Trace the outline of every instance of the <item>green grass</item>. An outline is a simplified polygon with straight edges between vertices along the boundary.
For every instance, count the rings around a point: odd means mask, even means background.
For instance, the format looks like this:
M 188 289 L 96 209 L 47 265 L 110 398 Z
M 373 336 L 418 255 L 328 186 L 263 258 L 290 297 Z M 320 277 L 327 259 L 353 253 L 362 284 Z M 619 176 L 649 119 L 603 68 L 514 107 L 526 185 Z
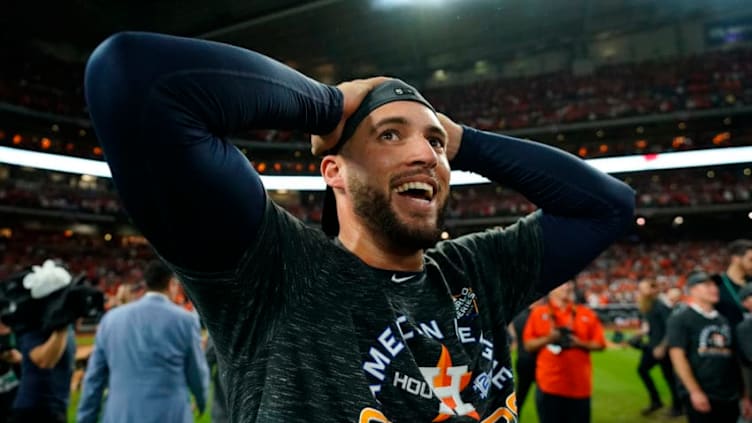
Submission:
M 592 399 L 592 423 L 648 422 L 661 423 L 686 421 L 682 418 L 678 419 L 670 419 L 663 416 L 665 408 L 656 412 L 654 416 L 648 418 L 640 416 L 639 411 L 648 405 L 648 396 L 637 374 L 636 370 L 639 363 L 640 354 L 637 350 L 629 348 L 613 348 L 603 352 L 592 354 L 594 370 L 594 393 Z M 522 411 L 520 418 L 521 423 L 532 423 L 538 421 L 534 403 L 535 389 L 531 389 Z M 671 403 L 667 387 L 657 365 L 652 371 L 652 375 L 665 404 Z M 71 405 L 69 409 L 69 422 L 75 422 L 75 411 L 79 398 L 79 392 L 73 392 L 71 400 Z M 210 416 L 211 398 L 206 412 L 195 421 L 198 423 L 210 423 Z
M 648 395 L 637 373 L 640 356 L 640 351 L 630 348 L 613 348 L 606 351 L 592 354 L 594 379 L 594 392 L 592 398 L 592 423 L 649 422 L 663 423 L 668 422 L 684 422 L 683 418 L 673 419 L 663 416 L 667 407 L 656 412 L 653 416 L 647 417 L 640 416 L 640 410 L 646 407 L 649 402 Z M 534 391 L 532 388 L 521 411 L 520 422 L 525 423 L 538 422 L 534 401 Z M 670 404 L 671 400 L 667 386 L 660 372 L 659 366 L 655 366 L 651 372 L 664 404 Z
M 94 341 L 94 335 L 77 335 L 76 338 L 76 346 L 84 346 L 93 345 Z

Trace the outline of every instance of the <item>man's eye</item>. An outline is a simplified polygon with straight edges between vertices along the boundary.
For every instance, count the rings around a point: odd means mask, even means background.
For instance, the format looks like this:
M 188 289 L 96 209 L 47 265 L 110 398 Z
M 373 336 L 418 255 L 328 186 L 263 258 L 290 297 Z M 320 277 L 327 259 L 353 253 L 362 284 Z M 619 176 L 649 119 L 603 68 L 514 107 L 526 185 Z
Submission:
M 398 135 L 397 131 L 393 130 L 386 130 L 380 134 L 380 139 L 388 141 L 394 140 L 398 139 Z
M 445 143 L 443 139 L 437 138 L 430 138 L 429 141 L 430 145 L 434 148 L 443 148 L 445 145 Z

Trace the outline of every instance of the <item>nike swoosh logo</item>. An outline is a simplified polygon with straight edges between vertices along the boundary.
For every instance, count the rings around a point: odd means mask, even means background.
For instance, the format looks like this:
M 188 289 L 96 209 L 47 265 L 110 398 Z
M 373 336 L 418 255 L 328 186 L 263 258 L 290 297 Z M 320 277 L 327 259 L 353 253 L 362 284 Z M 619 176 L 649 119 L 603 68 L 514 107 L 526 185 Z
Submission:
M 402 283 L 413 278 L 416 275 L 412 275 L 404 277 L 398 278 L 396 274 L 393 274 L 392 279 L 391 277 L 392 282 L 398 283 Z

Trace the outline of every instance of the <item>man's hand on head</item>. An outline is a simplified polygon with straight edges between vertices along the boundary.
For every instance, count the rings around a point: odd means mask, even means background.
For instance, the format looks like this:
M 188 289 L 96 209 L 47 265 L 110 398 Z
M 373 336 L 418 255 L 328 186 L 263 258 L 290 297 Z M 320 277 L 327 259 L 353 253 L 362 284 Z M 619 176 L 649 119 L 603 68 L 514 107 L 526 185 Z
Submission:
M 463 128 L 447 116 L 441 113 L 437 113 L 437 116 L 442 126 L 446 131 L 448 135 L 447 143 L 445 148 L 448 160 L 451 160 L 455 157 L 459 150 L 462 138 Z
M 357 109 L 367 94 L 377 86 L 391 78 L 385 77 L 372 77 L 374 78 L 352 80 L 342 83 L 336 86 L 343 93 L 343 114 L 335 130 L 325 135 L 313 135 L 311 139 L 312 146 L 311 150 L 314 156 L 320 156 L 335 146 L 340 138 L 346 121 Z

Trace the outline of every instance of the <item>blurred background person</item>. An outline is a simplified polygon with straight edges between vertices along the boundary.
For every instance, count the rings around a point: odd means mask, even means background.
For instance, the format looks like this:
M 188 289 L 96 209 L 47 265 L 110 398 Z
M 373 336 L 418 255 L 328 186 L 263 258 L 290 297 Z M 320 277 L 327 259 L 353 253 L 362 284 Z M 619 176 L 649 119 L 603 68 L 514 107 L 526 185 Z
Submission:
M 743 320 L 744 309 L 739 298 L 739 291 L 748 283 L 752 277 L 752 240 L 746 239 L 738 239 L 729 244 L 728 249 L 728 253 L 730 257 L 728 266 L 725 272 L 719 274 L 713 275 L 712 279 L 719 285 L 719 301 L 715 306 L 716 310 L 726 318 L 731 326 L 733 328 Z
M 82 315 L 77 312 L 86 307 L 77 307 L 87 300 L 75 294 L 80 290 L 71 287 L 72 277 L 60 261 L 47 259 L 42 266 L 32 266 L 32 270 L 23 276 L 23 286 L 28 292 L 30 299 L 17 304 L 20 310 L 13 313 L 14 323 L 9 323 L 8 316 L 4 317 L 4 322 L 13 328 L 17 347 L 22 356 L 21 367 L 21 379 L 13 406 L 11 422 L 66 422 L 70 393 L 70 387 L 74 366 L 76 347 L 73 325 L 76 319 Z M 26 323 L 22 329 L 15 325 L 19 323 Z
M 672 366 L 667 351 L 666 325 L 672 309 L 661 297 L 655 279 L 644 279 L 638 284 L 637 303 L 647 329 L 647 343 L 642 342 L 643 336 L 640 332 L 638 346 L 641 350 L 641 355 L 638 373 L 649 394 L 650 405 L 641 411 L 641 415 L 649 415 L 664 406 L 649 371 L 656 365 L 659 365 L 664 378 L 669 388 L 671 396 L 671 408 L 668 413 L 669 417 L 681 416 L 681 404 L 677 394 L 675 381 Z
M 22 359 L 22 355 L 15 347 L 15 339 L 9 327 L 0 322 L 0 423 L 6 423 L 10 417 L 11 409 L 14 400 L 18 389 L 19 383 L 18 377 L 19 369 Z
M 199 413 L 203 413 L 208 393 L 209 374 L 205 356 L 201 348 L 200 328 L 197 316 L 184 310 L 172 302 L 170 294 L 175 292 L 178 282 L 171 270 L 162 261 L 154 260 L 147 266 L 144 276 L 148 292 L 141 299 L 115 308 L 106 314 L 98 326 L 94 350 L 87 365 L 77 416 L 78 423 L 97 422 L 104 392 L 108 390 L 102 422 L 141 422 L 145 423 L 194 422 L 190 399 L 192 393 Z
M 535 367 L 536 355 L 527 351 L 524 346 L 523 338 L 523 332 L 533 307 L 542 303 L 540 300 L 532 304 L 517 315 L 512 322 L 510 326 L 510 330 L 515 340 L 516 344 L 517 359 L 515 365 L 516 378 L 515 381 L 515 390 L 517 405 L 517 409 L 521 410 L 530 389 L 535 380 Z
M 727 319 L 713 307 L 719 300 L 719 287 L 708 274 L 702 271 L 695 271 L 688 275 L 686 284 L 688 288 L 690 299 L 689 305 L 673 313 L 668 322 L 668 340 L 670 357 L 679 382 L 679 393 L 683 401 L 689 423 L 736 423 L 740 413 L 738 402 L 740 386 L 740 377 L 737 359 L 732 348 L 732 330 Z
M 743 418 L 747 421 L 752 420 L 752 319 L 752 284 L 746 284 L 739 292 L 739 297 L 745 310 L 744 319 L 736 328 L 736 342 L 742 368 L 742 374 L 745 388 L 743 397 L 741 403 L 741 407 Z
M 666 293 L 666 303 L 672 310 L 681 304 L 683 299 L 684 295 L 681 289 L 677 287 L 671 287 Z
M 67 410 L 70 393 L 70 383 L 73 371 L 76 347 L 74 334 L 72 326 L 67 326 L 53 331 L 42 329 L 33 330 L 17 334 L 16 338 L 19 350 L 22 355 L 22 376 L 14 403 L 11 421 L 16 423 L 41 422 L 62 423 L 67 422 Z
M 536 403 L 540 423 L 585 423 L 590 422 L 592 386 L 593 381 L 590 351 L 602 351 L 606 346 L 603 326 L 594 311 L 585 306 L 574 303 L 574 282 L 567 282 L 549 293 L 547 302 L 532 309 L 523 333 L 524 348 L 531 354 L 537 354 L 535 380 L 537 388 Z

